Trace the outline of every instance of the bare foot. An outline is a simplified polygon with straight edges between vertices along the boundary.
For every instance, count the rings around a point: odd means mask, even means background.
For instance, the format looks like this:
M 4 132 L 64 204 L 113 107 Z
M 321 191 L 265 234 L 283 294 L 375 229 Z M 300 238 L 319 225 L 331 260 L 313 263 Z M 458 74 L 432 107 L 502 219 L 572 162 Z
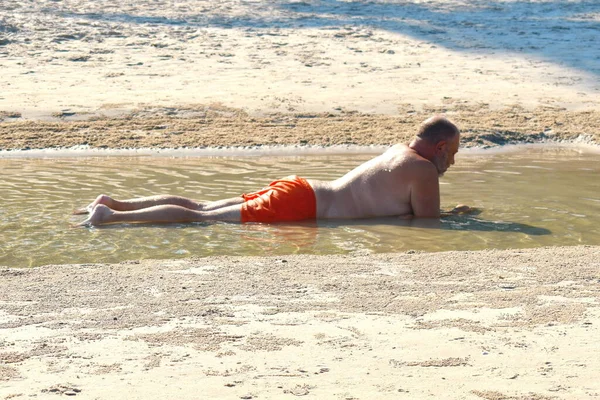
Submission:
M 110 208 L 102 204 L 97 204 L 94 208 L 88 218 L 77 225 L 78 226 L 97 226 L 103 224 L 110 223 L 110 217 L 115 213 Z
M 86 207 L 77 209 L 72 212 L 73 215 L 82 215 L 86 214 L 91 213 L 98 204 L 102 204 L 106 205 L 110 207 L 112 201 L 113 201 L 111 197 L 107 196 L 108 195 L 101 194 L 91 203 L 87 206 Z

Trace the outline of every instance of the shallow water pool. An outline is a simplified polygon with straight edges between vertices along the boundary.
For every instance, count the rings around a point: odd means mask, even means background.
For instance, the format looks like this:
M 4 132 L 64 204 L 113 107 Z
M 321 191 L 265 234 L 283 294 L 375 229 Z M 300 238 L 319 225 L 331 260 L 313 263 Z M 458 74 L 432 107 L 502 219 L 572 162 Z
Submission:
M 115 262 L 136 259 L 223 255 L 256 255 L 376 253 L 415 250 L 428 251 L 518 248 L 563 245 L 600 244 L 600 155 L 565 149 L 547 148 L 526 148 L 517 152 L 493 154 L 458 154 L 456 163 L 441 180 L 442 206 L 446 209 L 462 203 L 481 208 L 480 215 L 445 218 L 439 223 L 400 220 L 396 218 L 350 221 L 331 221 L 285 225 L 209 223 L 158 225 L 114 225 L 97 228 L 69 228 L 83 218 L 70 215 L 72 210 L 87 204 L 100 193 L 126 198 L 159 194 L 174 194 L 205 200 L 215 200 L 258 189 L 273 179 L 292 174 L 315 179 L 334 179 L 376 154 L 333 154 L 274 157 L 146 157 L 20 158 L 0 158 L 2 172 L 0 206 L 0 265 L 12 267 L 29 267 L 49 264 Z

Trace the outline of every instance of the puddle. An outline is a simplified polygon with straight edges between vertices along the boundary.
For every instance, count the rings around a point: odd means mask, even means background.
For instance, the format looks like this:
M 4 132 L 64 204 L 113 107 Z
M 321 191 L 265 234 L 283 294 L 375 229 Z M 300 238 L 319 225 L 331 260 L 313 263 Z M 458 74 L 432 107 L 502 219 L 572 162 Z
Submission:
M 0 158 L 2 172 L 0 206 L 0 266 L 27 267 L 51 264 L 109 262 L 151 258 L 168 259 L 195 256 L 230 255 L 258 255 L 376 253 L 414 250 L 427 251 L 497 249 L 567 245 L 600 245 L 600 155 L 572 150 L 545 148 L 526 148 L 518 151 L 494 153 L 465 152 L 458 155 L 456 164 L 441 180 L 442 205 L 444 209 L 462 203 L 482 208 L 482 213 L 473 217 L 454 217 L 435 224 L 413 223 L 394 218 L 280 225 L 213 223 L 159 225 L 117 225 L 100 228 L 70 229 L 70 225 L 82 219 L 69 214 L 73 209 L 83 206 L 100 193 L 126 198 L 159 194 L 173 194 L 205 200 L 216 200 L 256 190 L 274 179 L 291 174 L 317 179 L 334 179 L 367 159 L 373 158 L 373 154 L 304 154 L 300 156 L 226 157 L 159 157 L 141 156 L 57 158 Z

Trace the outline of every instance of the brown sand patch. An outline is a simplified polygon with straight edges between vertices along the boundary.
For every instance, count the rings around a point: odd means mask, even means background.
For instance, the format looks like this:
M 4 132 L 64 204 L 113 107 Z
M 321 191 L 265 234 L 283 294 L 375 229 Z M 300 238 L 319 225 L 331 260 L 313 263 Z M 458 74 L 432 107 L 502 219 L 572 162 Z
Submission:
M 23 361 L 28 358 L 24 353 L 14 352 L 3 352 L 1 353 L 0 354 L 0 360 L 3 364 L 18 363 Z
M 534 393 L 530 393 L 526 395 L 512 396 L 504 394 L 500 392 L 486 390 L 482 391 L 475 390 L 471 392 L 477 396 L 486 400 L 551 400 L 557 398 L 554 396 L 547 396 Z
M 0 381 L 7 381 L 20 377 L 20 375 L 19 371 L 15 368 L 7 366 L 4 366 L 0 365 Z
M 545 325 L 557 325 L 570 324 L 581 320 L 587 308 L 581 304 L 556 304 L 554 305 L 546 305 L 538 306 L 526 305 L 523 312 L 516 315 L 511 315 L 504 317 L 509 324 L 499 323 L 504 326 L 513 326 L 517 327 Z
M 390 365 L 397 367 L 405 366 L 436 367 L 449 367 L 468 366 L 469 364 L 467 358 L 462 358 L 450 357 L 452 358 L 436 359 L 431 359 L 423 361 L 413 361 L 399 362 L 396 360 L 390 360 Z
M 241 350 L 252 351 L 279 351 L 288 346 L 299 346 L 304 342 L 288 338 L 277 337 L 273 335 L 266 335 L 258 333 L 254 333 L 248 337 L 243 345 L 239 346 Z
M 99 375 L 115 373 L 122 371 L 122 364 L 120 363 L 115 363 L 111 364 L 103 364 L 95 366 L 92 373 L 96 375 Z
M 480 105 L 453 105 L 446 107 L 432 107 L 413 112 L 408 106 L 402 107 L 396 116 L 354 113 L 274 114 L 263 116 L 251 116 L 243 111 L 213 105 L 172 108 L 150 108 L 139 110 L 118 118 L 97 117 L 81 121 L 69 121 L 59 118 L 54 121 L 16 121 L 0 123 L 0 150 L 60 148 L 85 145 L 94 148 L 109 148 L 113 149 L 138 148 L 257 147 L 267 145 L 386 145 L 409 141 L 422 121 L 435 113 L 445 113 L 461 127 L 463 145 L 468 147 L 479 146 L 487 147 L 507 144 L 552 141 L 582 141 L 600 144 L 600 111 L 567 111 L 563 109 L 543 108 L 527 110 L 517 106 L 494 111 Z
M 473 332 L 483 334 L 495 330 L 491 327 L 485 326 L 479 321 L 474 321 L 462 318 L 455 319 L 446 319 L 438 321 L 417 321 L 412 329 L 436 329 L 443 328 L 457 328 L 463 331 L 468 332 Z
M 75 396 L 83 391 L 79 388 L 71 384 L 67 383 L 68 384 L 60 384 L 54 385 L 49 388 L 40 390 L 44 394 L 48 393 L 60 395 Z
M 190 344 L 194 345 L 196 349 L 204 351 L 219 351 L 221 344 L 228 342 L 235 342 L 240 340 L 243 336 L 227 335 L 209 328 L 195 328 L 193 329 L 175 329 L 169 332 L 146 334 L 138 334 L 128 337 L 128 340 L 141 340 L 152 346 L 161 346 L 166 345 L 185 346 Z

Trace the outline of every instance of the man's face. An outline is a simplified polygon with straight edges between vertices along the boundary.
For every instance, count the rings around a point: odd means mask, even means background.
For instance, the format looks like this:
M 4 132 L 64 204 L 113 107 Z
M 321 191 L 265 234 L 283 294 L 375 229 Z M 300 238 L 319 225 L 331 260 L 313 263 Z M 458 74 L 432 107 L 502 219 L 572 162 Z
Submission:
M 437 169 L 440 177 L 445 173 L 450 166 L 454 164 L 454 159 L 455 155 L 458 151 L 460 138 L 460 134 L 456 134 L 452 139 L 446 142 L 441 142 L 438 146 L 433 162 Z

